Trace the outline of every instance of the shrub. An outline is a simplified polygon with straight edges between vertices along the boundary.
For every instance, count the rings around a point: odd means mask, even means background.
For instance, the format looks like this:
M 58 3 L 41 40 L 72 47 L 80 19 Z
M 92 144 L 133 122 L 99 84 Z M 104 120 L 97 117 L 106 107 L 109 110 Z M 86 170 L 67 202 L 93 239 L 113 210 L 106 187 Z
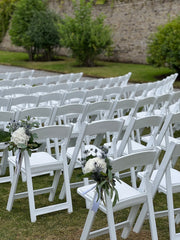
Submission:
M 0 3 L 0 42 L 1 42 L 8 29 L 10 19 L 14 9 L 15 5 L 15 3 L 19 0 L 1 0 Z
M 20 46 L 24 47 L 27 51 L 29 55 L 29 59 L 32 61 L 35 53 L 35 49 L 30 37 L 28 33 L 29 29 L 29 25 L 33 17 L 35 11 L 41 11 L 46 10 L 46 4 L 41 0 L 19 0 L 16 6 L 12 19 L 11 24 L 11 28 L 9 32 L 11 39 L 12 43 L 16 45 L 16 46 Z
M 80 65 L 87 66 L 94 66 L 94 63 L 96 56 L 104 52 L 109 52 L 112 42 L 111 37 L 111 32 L 109 27 L 104 25 L 104 17 L 99 15 L 96 19 L 92 19 L 91 15 L 93 2 L 92 0 L 88 2 L 84 0 L 80 0 L 78 5 L 75 0 L 73 2 L 74 18 L 67 16 L 65 18 L 60 26 L 61 40 L 61 44 L 66 47 L 71 49 L 73 55 L 78 61 Z
M 167 24 L 158 27 L 158 31 L 151 36 L 147 47 L 148 55 L 147 59 L 148 63 L 152 64 L 156 66 L 166 66 L 180 73 L 180 16 L 178 17 L 172 21 L 167 23 Z
M 32 42 L 36 53 L 36 57 L 39 59 L 40 55 L 42 55 L 42 60 L 52 60 L 53 56 L 53 50 L 54 48 L 59 46 L 60 39 L 59 34 L 58 19 L 57 15 L 56 15 L 48 10 L 46 11 L 35 11 L 34 13 L 31 21 L 28 28 L 28 35 L 30 38 L 31 42 Z

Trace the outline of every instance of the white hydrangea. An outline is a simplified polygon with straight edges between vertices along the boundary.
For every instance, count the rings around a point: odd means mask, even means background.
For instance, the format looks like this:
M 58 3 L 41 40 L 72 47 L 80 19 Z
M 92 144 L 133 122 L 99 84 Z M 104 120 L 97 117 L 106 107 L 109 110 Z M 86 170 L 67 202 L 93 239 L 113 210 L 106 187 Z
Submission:
M 11 140 L 14 144 L 18 146 L 19 144 L 23 144 L 27 145 L 27 144 L 29 140 L 29 136 L 27 136 L 25 132 L 25 128 L 21 127 L 19 128 L 15 131 L 12 133 Z
M 95 157 L 97 158 L 92 158 L 87 161 L 84 168 L 83 169 L 83 173 L 86 174 L 94 171 L 98 168 L 101 169 L 102 172 L 106 173 L 107 167 L 105 160 L 101 158 Z

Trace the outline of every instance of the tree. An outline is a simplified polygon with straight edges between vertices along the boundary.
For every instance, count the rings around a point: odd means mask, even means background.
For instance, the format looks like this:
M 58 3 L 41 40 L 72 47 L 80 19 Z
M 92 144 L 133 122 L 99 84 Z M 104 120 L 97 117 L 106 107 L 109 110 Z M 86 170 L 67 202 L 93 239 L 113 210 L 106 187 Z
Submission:
M 11 28 L 9 32 L 11 39 L 12 43 L 16 45 L 17 46 L 23 46 L 27 51 L 29 55 L 29 59 L 32 60 L 35 54 L 35 49 L 30 37 L 28 33 L 29 29 L 29 25 L 33 17 L 35 10 L 38 11 L 45 11 L 46 9 L 46 4 L 44 1 L 40 0 L 19 0 L 16 6 L 16 8 L 13 15 L 11 23 Z
M 180 16 L 177 17 L 177 18 L 172 21 L 167 23 L 167 24 L 158 27 L 158 31 L 151 36 L 148 45 L 147 49 L 148 55 L 147 59 L 148 63 L 152 64 L 156 66 L 167 66 L 172 69 L 173 69 L 179 73 L 180 73 Z
M 59 34 L 59 28 L 57 23 L 59 19 L 58 20 L 58 16 L 48 10 L 44 11 L 35 11 L 33 15 L 32 19 L 29 25 L 27 34 L 30 38 L 30 40 L 33 44 L 36 54 L 37 58 L 39 58 L 39 55 L 42 55 L 42 59 L 45 60 L 52 60 L 53 54 L 53 50 L 54 48 L 59 46 L 60 39 Z
M 74 18 L 66 16 L 61 25 L 60 23 L 61 44 L 66 47 L 71 49 L 73 55 L 78 61 L 80 65 L 87 66 L 95 66 L 95 58 L 100 54 L 104 52 L 108 52 L 110 50 L 112 42 L 111 37 L 111 32 L 109 27 L 104 24 L 104 18 L 102 15 L 97 17 L 96 19 L 92 19 L 91 15 L 93 2 L 92 0 L 88 2 L 85 0 L 80 0 L 79 3 L 73 1 Z
M 10 19 L 14 9 L 15 3 L 19 0 L 0 0 L 0 42 L 1 42 L 8 29 Z

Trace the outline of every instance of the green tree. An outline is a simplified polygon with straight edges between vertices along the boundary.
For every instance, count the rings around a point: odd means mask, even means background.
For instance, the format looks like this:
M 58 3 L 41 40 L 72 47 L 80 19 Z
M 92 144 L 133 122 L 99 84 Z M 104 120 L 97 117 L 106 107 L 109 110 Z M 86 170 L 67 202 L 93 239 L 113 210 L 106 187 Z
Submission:
M 10 18 L 11 20 L 11 16 L 13 12 L 15 5 L 15 3 L 19 0 L 0 0 L 0 42 L 1 42 L 8 29 Z
M 29 25 L 27 34 L 30 38 L 30 40 L 33 44 L 36 53 L 37 59 L 41 54 L 43 60 L 52 60 L 53 54 L 53 50 L 54 48 L 59 46 L 60 45 L 59 28 L 58 24 L 59 18 L 56 14 L 48 10 L 46 11 L 35 11 L 33 15 L 32 19 Z
M 92 0 L 88 2 L 85 0 L 80 0 L 79 3 L 73 1 L 74 18 L 66 16 L 63 22 L 60 26 L 61 40 L 61 44 L 66 47 L 71 49 L 73 55 L 78 61 L 80 65 L 87 66 L 94 66 L 95 62 L 95 58 L 100 54 L 108 51 L 111 47 L 112 43 L 111 36 L 111 32 L 109 26 L 104 25 L 104 18 L 102 15 L 97 17 L 96 19 L 93 19 L 91 15 L 93 2 Z
M 177 17 L 177 18 L 173 20 L 162 26 L 158 26 L 158 31 L 151 36 L 149 40 L 147 49 L 148 55 L 147 59 L 148 63 L 149 63 L 156 66 L 167 66 L 172 69 L 173 69 L 179 73 L 180 73 L 180 16 Z
M 38 0 L 19 0 L 16 6 L 12 19 L 11 24 L 11 28 L 9 32 L 11 39 L 12 43 L 16 45 L 16 46 L 20 46 L 24 47 L 27 51 L 29 55 L 29 59 L 32 60 L 35 54 L 35 49 L 30 37 L 28 33 L 29 29 L 29 25 L 33 17 L 35 10 L 38 11 L 45 11 L 47 6 L 45 2 L 46 1 Z

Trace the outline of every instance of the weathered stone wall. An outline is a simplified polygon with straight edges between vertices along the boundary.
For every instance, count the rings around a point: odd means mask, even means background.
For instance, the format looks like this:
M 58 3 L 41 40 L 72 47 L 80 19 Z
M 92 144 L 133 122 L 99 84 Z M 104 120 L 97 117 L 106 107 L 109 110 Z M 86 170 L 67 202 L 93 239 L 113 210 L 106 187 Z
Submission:
M 102 5 L 98 5 L 94 6 L 93 11 L 94 17 L 101 13 L 105 14 L 106 18 L 105 22 L 110 25 L 113 30 L 114 49 L 114 53 L 110 60 L 118 61 L 140 63 L 146 63 L 146 50 L 147 40 L 150 34 L 156 31 L 157 26 L 164 24 L 175 17 L 180 14 L 180 0 L 119 0 L 114 3 L 113 7 L 110 7 L 110 3 Z M 50 0 L 50 8 L 54 9 L 58 13 L 62 15 L 67 14 L 72 15 L 72 7 L 71 0 L 65 0 L 63 5 L 60 5 L 60 1 L 56 0 Z M 8 36 L 6 36 L 3 42 L 0 46 L 2 48 L 7 49 L 12 47 L 8 38 Z M 69 52 L 63 49 L 61 53 L 64 54 L 69 54 Z

